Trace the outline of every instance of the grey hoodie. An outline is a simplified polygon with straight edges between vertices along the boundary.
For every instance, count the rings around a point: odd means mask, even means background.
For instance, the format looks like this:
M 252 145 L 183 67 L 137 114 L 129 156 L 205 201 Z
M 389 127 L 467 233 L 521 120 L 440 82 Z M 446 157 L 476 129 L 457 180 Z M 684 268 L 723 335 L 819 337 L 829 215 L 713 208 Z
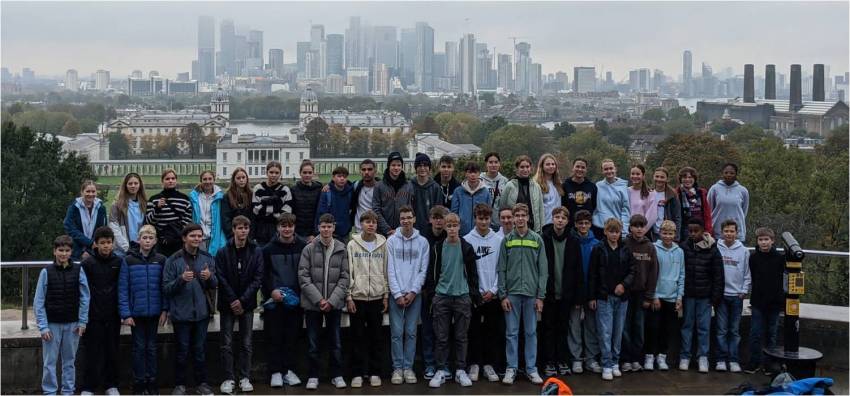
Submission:
M 749 264 L 749 250 L 745 247 L 741 241 L 736 240 L 731 247 L 727 246 L 723 240 L 717 242 L 718 249 L 723 259 L 724 277 L 725 281 L 724 296 L 736 296 L 749 293 L 751 278 Z
M 731 186 L 726 184 L 723 180 L 719 180 L 709 189 L 707 197 L 712 211 L 712 225 L 715 239 L 722 240 L 722 229 L 721 225 L 725 220 L 730 219 L 735 220 L 738 226 L 738 239 L 743 242 L 746 237 L 746 217 L 748 212 L 749 202 L 749 193 L 746 187 L 742 186 L 737 180 Z

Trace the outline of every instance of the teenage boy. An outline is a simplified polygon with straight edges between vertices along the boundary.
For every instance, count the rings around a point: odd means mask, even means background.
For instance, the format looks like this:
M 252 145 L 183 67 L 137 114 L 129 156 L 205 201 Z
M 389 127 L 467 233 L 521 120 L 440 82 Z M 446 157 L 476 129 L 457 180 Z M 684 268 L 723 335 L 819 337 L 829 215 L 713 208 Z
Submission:
M 348 180 L 349 172 L 347 168 L 341 166 L 335 168 L 332 172 L 332 181 L 329 186 L 328 191 L 322 192 L 319 202 L 319 206 L 315 220 L 317 229 L 319 225 L 319 217 L 324 214 L 328 213 L 332 214 L 337 221 L 333 237 L 345 243 L 347 242 L 352 228 L 350 213 L 353 196 L 353 186 Z
M 480 178 L 489 191 L 491 199 L 488 205 L 493 208 L 496 208 L 502 191 L 509 180 L 505 176 L 500 173 L 501 165 L 500 155 L 496 152 L 488 152 L 484 158 L 486 171 L 481 173 Z M 491 216 L 491 226 L 494 230 L 498 230 L 499 226 L 499 222 L 498 216 Z
M 468 162 L 465 167 L 465 179 L 458 188 L 454 191 L 451 201 L 451 211 L 459 216 L 461 223 L 461 227 L 460 231 L 461 235 L 466 235 L 474 228 L 475 222 L 475 216 L 474 209 L 477 204 L 481 203 L 489 205 L 491 201 L 490 192 L 480 180 L 480 166 L 475 162 Z
M 391 340 L 391 351 L 393 371 L 391 381 L 395 385 L 403 383 L 414 384 L 418 381 L 412 368 L 416 349 L 416 330 L 422 304 L 419 294 L 425 279 L 429 257 L 428 241 L 414 228 L 415 217 L 411 206 L 402 206 L 399 213 L 400 227 L 390 237 L 387 242 L 388 264 L 387 272 L 389 287 L 393 300 L 389 305 Z
M 403 159 L 399 152 L 391 152 L 387 159 L 387 167 L 384 173 L 384 178 L 377 185 L 373 193 L 372 209 L 379 217 L 378 232 L 383 235 L 388 237 L 392 235 L 399 226 L 400 222 L 399 217 L 399 211 L 401 207 L 410 205 L 413 196 L 411 187 L 407 181 L 403 168 Z
M 685 266 L 685 281 L 683 319 L 681 330 L 682 344 L 680 352 L 680 358 L 679 369 L 684 371 L 688 370 L 691 354 L 691 345 L 694 329 L 698 334 L 698 346 L 697 351 L 699 372 L 707 374 L 709 367 L 708 359 L 711 317 L 711 307 L 719 305 L 723 297 L 725 282 L 724 278 L 723 261 L 714 239 L 710 234 L 706 232 L 701 218 L 690 218 L 688 222 L 688 228 L 689 238 L 680 245 L 683 250 Z
M 239 389 L 243 392 L 254 391 L 250 380 L 252 355 L 253 312 L 257 304 L 257 293 L 262 283 L 264 266 L 262 249 L 249 239 L 251 223 L 247 217 L 239 215 L 232 220 L 233 238 L 221 249 L 216 254 L 215 259 L 218 284 L 218 308 L 220 315 L 221 355 L 225 378 L 220 387 L 222 393 L 231 394 L 235 386 L 233 350 L 233 325 L 238 322 L 240 343 L 239 370 Z
M 172 394 L 179 395 L 186 394 L 186 376 L 190 349 L 194 363 L 194 376 L 197 393 L 204 395 L 213 395 L 212 389 L 207 383 L 207 371 L 205 355 L 206 338 L 211 309 L 208 305 L 206 294 L 219 286 L 215 272 L 215 259 L 199 248 L 203 238 L 203 231 L 199 225 L 191 223 L 184 227 L 181 233 L 183 247 L 167 259 L 163 274 L 162 291 L 165 297 L 165 305 L 174 330 L 177 347 L 175 358 L 175 387 Z
M 574 304 L 569 310 L 568 346 L 573 360 L 571 370 L 573 374 L 580 374 L 584 371 L 582 353 L 584 351 L 584 359 L 587 369 L 597 374 L 602 373 L 602 368 L 599 363 L 600 348 L 598 338 L 596 314 L 596 310 L 591 308 L 589 303 L 596 300 L 594 293 L 589 284 L 591 250 L 600 243 L 590 231 L 592 223 L 592 213 L 586 210 L 580 210 L 575 215 L 576 222 L 573 236 L 568 242 L 567 251 L 571 253 L 567 257 L 578 262 L 574 264 L 579 272 L 576 285 Z
M 434 354 L 434 337 L 432 309 L 431 309 L 434 292 L 436 285 L 436 278 L 433 269 L 433 260 L 435 256 L 434 250 L 437 243 L 444 240 L 447 236 L 445 229 L 445 217 L 449 212 L 443 205 L 436 205 L 429 212 L 429 219 L 430 227 L 421 235 L 427 240 L 429 247 L 429 259 L 428 270 L 420 293 L 422 299 L 421 316 L 420 320 L 422 325 L 421 335 L 422 355 L 425 366 L 424 375 L 425 379 L 432 379 L 436 371 L 436 366 Z M 447 372 L 446 379 L 451 379 L 451 372 Z
M 346 303 L 349 316 L 354 343 L 353 347 L 352 370 L 354 377 L 351 381 L 352 388 L 361 388 L 364 378 L 368 377 L 371 386 L 376 387 L 381 385 L 381 374 L 384 340 L 382 329 L 383 313 L 387 312 L 389 292 L 386 269 L 387 265 L 387 255 L 386 238 L 377 234 L 377 215 L 371 210 L 364 213 L 360 220 L 362 232 L 354 235 L 347 245 L 347 251 L 350 270 L 350 286 L 347 293 Z
M 544 373 L 547 377 L 569 374 L 567 337 L 569 316 L 565 315 L 576 302 L 575 294 L 578 284 L 579 275 L 577 271 L 578 260 L 568 257 L 578 252 L 569 248 L 575 248 L 575 242 L 571 239 L 568 227 L 569 219 L 569 213 L 565 206 L 555 207 L 552 213 L 553 222 L 544 226 L 542 233 L 548 266 L 548 276 L 546 288 L 546 295 L 542 317 L 541 341 L 545 364 Z
M 651 370 L 654 365 L 660 370 L 665 371 L 669 369 L 666 359 L 668 351 L 669 340 L 673 337 L 675 327 L 678 322 L 677 312 L 681 312 L 685 278 L 684 257 L 682 249 L 674 242 L 678 235 L 675 222 L 667 220 L 662 223 L 660 229 L 660 240 L 656 241 L 655 247 L 659 265 L 659 275 L 652 307 L 646 314 L 645 359 L 644 368 Z
M 451 208 L 452 195 L 460 184 L 454 177 L 454 159 L 448 155 L 443 155 L 439 161 L 439 185 L 441 189 L 441 195 L 442 205 L 447 208 Z
M 505 207 L 498 210 L 498 214 L 500 227 L 497 231 L 497 235 L 503 238 L 512 232 L 514 223 L 513 220 L 513 208 Z
M 482 364 L 484 376 L 489 382 L 498 382 L 499 378 L 495 368 L 504 366 L 504 313 L 501 308 L 498 297 L 498 288 L 497 269 L 500 248 L 503 238 L 490 228 L 492 213 L 491 207 L 487 204 L 478 203 L 475 207 L 475 228 L 463 237 L 471 244 L 477 256 L 476 263 L 477 268 L 479 293 L 481 297 L 481 303 L 473 308 L 470 326 L 469 349 L 469 376 L 472 381 L 478 381 Z
M 440 187 L 431 176 L 431 159 L 425 153 L 417 153 L 415 157 L 414 167 L 416 174 L 416 178 L 411 180 L 410 183 L 412 194 L 412 204 L 416 217 L 415 226 L 421 235 L 429 228 L 428 219 L 430 209 L 436 205 L 442 205 L 442 199 Z
M 154 394 L 158 393 L 157 376 L 157 334 L 158 326 L 164 326 L 167 314 L 163 309 L 161 289 L 162 281 L 162 273 L 166 260 L 165 256 L 153 251 L 157 240 L 155 228 L 150 225 L 143 225 L 138 233 L 138 243 L 128 251 L 120 270 L 118 291 L 119 299 L 119 312 L 124 325 L 130 326 L 133 342 L 132 346 L 133 394 Z
M 515 204 L 513 208 L 514 230 L 506 236 L 500 250 L 497 269 L 499 294 L 502 308 L 505 312 L 506 330 L 506 345 L 507 367 L 503 380 L 503 384 L 513 384 L 518 368 L 518 336 L 521 320 L 524 330 L 526 375 L 533 384 L 538 385 L 544 383 L 536 368 L 537 340 L 537 313 L 542 312 L 548 276 L 547 269 L 548 265 L 544 249 L 542 238 L 528 227 L 529 209 L 525 204 Z
M 356 233 L 361 231 L 359 219 L 366 211 L 372 210 L 373 193 L 376 185 L 381 179 L 375 176 L 376 163 L 370 159 L 364 159 L 360 164 L 360 180 L 355 182 L 352 196 L 350 217 Z
M 639 213 L 629 217 L 629 233 L 624 244 L 635 269 L 635 274 L 628 295 L 628 308 L 622 340 L 623 341 L 622 372 L 633 371 L 637 372 L 643 369 L 639 360 L 644 357 L 643 351 L 644 341 L 644 314 L 651 306 L 655 298 L 655 292 L 658 276 L 658 262 L 655 248 L 651 241 L 646 237 L 647 225 L 647 218 Z
M 79 265 L 73 264 L 70 260 L 74 244 L 73 240 L 68 235 L 61 235 L 54 240 L 53 247 L 54 263 L 41 270 L 38 278 L 33 305 L 36 322 L 41 335 L 42 345 L 43 369 L 41 386 L 44 394 L 56 394 L 60 389 L 57 380 L 56 367 L 57 363 L 61 358 L 62 377 L 61 394 L 73 394 L 75 390 L 75 360 L 80 337 L 85 333 L 89 314 L 90 293 L 86 275 Z
M 617 218 L 609 218 L 602 227 L 607 240 L 594 247 L 591 254 L 590 271 L 590 287 L 595 299 L 589 302 L 589 307 L 596 310 L 596 315 L 602 360 L 602 379 L 609 381 L 622 375 L 618 365 L 623 328 L 628 304 L 627 293 L 635 277 L 635 268 L 623 245 L 621 238 L 622 224 Z
M 460 220 L 456 214 L 450 213 L 446 218 L 447 239 L 437 243 L 434 272 L 437 278 L 433 302 L 434 330 L 436 338 L 435 353 L 439 369 L 429 383 L 431 388 L 439 388 L 445 381 L 444 371 L 448 371 L 449 341 L 450 328 L 454 326 L 454 336 L 456 365 L 455 380 L 463 387 L 471 386 L 472 382 L 465 370 L 468 340 L 468 330 L 473 306 L 478 304 L 480 300 L 476 262 L 476 254 L 472 246 L 459 236 Z
M 94 254 L 90 255 L 81 263 L 81 268 L 85 271 L 91 294 L 91 305 L 88 325 L 83 339 L 86 352 L 84 379 L 82 393 L 95 393 L 102 383 L 108 395 L 118 395 L 118 359 L 121 323 L 118 306 L 118 281 L 121 267 L 124 262 L 123 258 L 116 255 L 113 250 L 114 233 L 107 225 L 96 228 L 93 235 L 94 245 Z
M 741 372 L 738 353 L 740 340 L 739 328 L 744 299 L 750 290 L 751 278 L 749 263 L 749 251 L 737 237 L 738 233 L 738 226 L 734 219 L 727 219 L 721 223 L 723 240 L 718 246 L 723 262 L 725 286 L 723 298 L 716 311 L 716 321 L 717 355 L 715 371 L 726 371 L 728 361 L 728 371 L 735 373 Z
M 293 301 L 292 296 L 300 296 L 301 290 L 298 277 L 298 268 L 302 251 L 306 246 L 306 242 L 295 234 L 295 216 L 289 213 L 283 213 L 280 218 L 277 225 L 278 236 L 263 247 L 264 264 L 262 292 L 265 300 L 271 299 L 275 304 L 264 304 L 264 325 L 268 329 L 267 334 L 269 342 L 269 370 L 271 377 L 270 386 L 276 389 L 285 385 L 295 386 L 302 382 L 293 371 L 296 367 L 294 358 L 296 353 L 296 344 L 303 322 L 303 311 L 297 302 Z
M 301 255 L 298 272 L 301 290 L 301 305 L 305 312 L 309 344 L 308 351 L 309 361 L 308 380 L 305 389 L 316 390 L 318 386 L 320 365 L 320 334 L 324 325 L 328 337 L 329 363 L 329 371 L 332 383 L 338 390 L 347 386 L 342 376 L 342 350 L 340 332 L 341 311 L 345 304 L 345 298 L 350 284 L 348 258 L 345 246 L 342 242 L 333 239 L 335 219 L 330 213 L 320 216 L 319 237 L 305 247 Z
M 761 227 L 756 230 L 757 244 L 757 250 L 749 257 L 749 265 L 752 279 L 751 308 L 752 312 L 750 334 L 750 360 L 744 371 L 748 373 L 755 373 L 760 370 L 763 362 L 762 349 L 762 337 L 766 338 L 768 348 L 774 348 L 777 343 L 777 333 L 779 318 L 779 313 L 784 307 L 783 275 L 785 270 L 785 257 L 777 251 L 774 245 L 775 235 L 771 228 Z M 774 373 L 769 365 L 764 364 L 764 374 L 770 376 Z

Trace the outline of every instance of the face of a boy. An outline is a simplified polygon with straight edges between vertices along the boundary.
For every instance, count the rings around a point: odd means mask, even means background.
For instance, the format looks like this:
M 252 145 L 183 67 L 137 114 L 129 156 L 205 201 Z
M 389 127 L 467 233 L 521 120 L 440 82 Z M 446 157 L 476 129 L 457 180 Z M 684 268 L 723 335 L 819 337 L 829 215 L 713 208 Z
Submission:
M 588 234 L 586 233 L 588 233 L 591 226 L 591 221 L 587 220 L 581 220 L 576 222 L 576 229 L 578 230 L 579 234 L 583 236 Z
M 456 221 L 447 221 L 446 224 L 445 228 L 447 233 L 447 237 L 450 239 L 454 240 L 458 238 L 459 236 L 459 223 Z
M 470 186 L 478 186 L 480 174 L 477 172 L 472 172 L 468 171 L 465 173 L 467 181 Z
M 629 230 L 630 233 L 637 239 L 639 239 L 645 236 L 646 232 L 645 228 L 641 226 L 641 227 L 634 226 L 630 225 Z
M 295 230 L 294 224 L 284 224 L 282 225 L 278 225 L 277 228 L 278 233 L 281 238 L 287 240 L 293 237 L 294 233 L 294 228 Z
M 339 189 L 343 189 L 347 182 L 347 176 L 346 176 L 342 174 L 338 174 L 333 176 L 333 182 L 335 186 Z
M 95 247 L 100 255 L 105 257 L 111 255 L 113 248 L 113 240 L 110 238 L 99 238 L 95 243 Z
M 250 226 L 243 224 L 241 224 L 234 227 L 233 228 L 234 239 L 241 242 L 246 240 L 250 231 Z
M 671 244 L 674 240 L 675 236 L 675 232 L 671 230 L 661 230 L 660 234 L 662 242 L 667 245 Z
M 153 248 L 156 243 L 156 236 L 149 234 L 144 234 L 139 237 L 139 244 L 142 250 L 149 251 Z
M 369 220 L 361 221 L 361 225 L 363 232 L 363 233 L 372 235 L 376 233 L 377 227 L 377 222 L 371 219 L 367 219 Z
M 446 180 L 450 179 L 454 171 L 454 166 L 453 164 L 445 163 L 441 163 L 440 166 L 440 174 L 442 178 Z
M 730 243 L 734 241 L 737 237 L 737 230 L 735 226 L 728 225 L 730 226 L 723 227 L 722 232 L 723 238 L 725 242 Z
M 475 216 L 475 224 L 476 228 L 479 232 L 479 234 L 484 235 L 489 232 L 489 228 L 491 220 L 490 216 Z
M 186 235 L 182 237 L 183 242 L 185 246 L 190 249 L 195 249 L 199 248 L 203 238 L 203 230 L 193 230 Z
M 759 236 L 757 239 L 757 243 L 761 251 L 766 252 L 770 250 L 773 244 L 773 239 L 768 236 Z
M 553 216 L 553 224 L 555 229 L 561 231 L 565 229 L 569 221 L 568 217 L 564 214 L 563 213 L 559 213 Z
M 426 178 L 430 177 L 431 171 L 431 170 L 430 166 L 424 165 L 420 165 L 416 167 L 416 173 L 418 177 L 422 178 Z
M 323 239 L 329 239 L 333 237 L 333 233 L 335 229 L 335 225 L 332 223 L 320 223 L 319 227 L 320 235 Z
M 523 211 L 518 211 L 513 213 L 513 217 L 514 225 L 517 229 L 523 230 L 527 228 L 528 216 L 527 212 Z
M 688 227 L 689 238 L 694 241 L 699 241 L 703 240 L 704 228 L 697 224 L 689 224 Z
M 432 229 L 438 231 L 440 231 L 444 229 L 445 225 L 445 219 L 442 217 L 430 217 L 430 224 L 432 225 Z
M 406 232 L 410 232 L 415 222 L 415 218 L 412 212 L 401 212 L 400 215 L 400 224 L 402 228 Z
M 395 160 L 389 164 L 389 172 L 390 176 L 394 179 L 399 177 L 399 176 L 402 171 L 403 166 L 401 161 Z
M 506 233 L 511 231 L 513 228 L 513 215 L 512 211 L 508 210 L 500 211 L 500 224 Z
M 58 263 L 63 264 L 67 264 L 69 260 L 72 253 L 72 248 L 67 246 L 61 246 L 54 248 L 53 253 L 55 258 Z
M 618 242 L 620 238 L 621 232 L 620 230 L 612 229 L 606 229 L 604 233 L 605 233 L 607 240 L 612 243 L 617 242 Z

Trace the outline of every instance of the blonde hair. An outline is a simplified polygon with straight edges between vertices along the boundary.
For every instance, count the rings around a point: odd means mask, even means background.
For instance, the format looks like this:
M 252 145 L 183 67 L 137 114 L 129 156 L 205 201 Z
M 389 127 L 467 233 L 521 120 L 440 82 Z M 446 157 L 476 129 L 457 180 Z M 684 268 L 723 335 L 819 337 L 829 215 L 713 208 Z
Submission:
M 667 231 L 674 232 L 674 234 L 677 230 L 676 224 L 673 222 L 669 220 L 664 220 L 661 225 L 660 227 L 660 231 Z
M 151 235 L 155 237 L 156 239 L 157 233 L 155 227 L 149 224 L 145 224 L 147 225 L 142 226 L 138 233 L 138 235 L 139 239 L 140 239 L 142 235 Z
M 459 224 L 460 222 L 460 218 L 457 214 L 452 212 L 452 213 L 447 214 L 444 219 L 445 219 L 445 223 L 447 224 L 450 222 Z
M 544 194 L 547 194 L 549 189 L 543 165 L 547 159 L 551 159 L 556 165 L 555 171 L 552 176 L 552 182 L 561 197 L 565 194 L 561 185 L 561 178 L 559 174 L 559 165 L 556 157 L 550 153 L 545 153 L 539 158 L 536 171 L 534 178 Z

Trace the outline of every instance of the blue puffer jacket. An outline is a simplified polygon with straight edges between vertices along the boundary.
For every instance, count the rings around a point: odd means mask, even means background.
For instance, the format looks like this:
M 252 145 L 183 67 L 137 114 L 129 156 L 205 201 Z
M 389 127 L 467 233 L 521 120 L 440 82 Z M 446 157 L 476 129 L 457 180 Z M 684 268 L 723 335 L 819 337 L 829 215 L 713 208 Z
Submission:
M 329 184 L 330 190 L 321 194 L 315 220 L 316 233 L 318 233 L 319 219 L 322 214 L 329 213 L 333 215 L 336 222 L 335 230 L 334 234 L 337 239 L 344 240 L 347 238 L 353 225 L 351 221 L 349 212 L 353 195 L 353 183 L 347 182 L 342 190 L 337 189 L 333 183 Z
M 451 211 L 460 217 L 460 235 L 467 235 L 475 226 L 474 207 L 479 203 L 490 205 L 491 197 L 488 187 L 482 182 L 479 182 L 478 186 L 473 190 L 465 179 L 454 191 L 451 200 Z
M 164 255 L 152 251 L 147 258 L 136 247 L 128 252 L 120 269 L 118 290 L 119 304 L 119 313 L 122 320 L 131 317 L 156 317 L 163 311 L 161 287 L 162 273 L 166 259 Z
M 210 241 L 207 250 L 210 255 L 214 256 L 218 249 L 222 248 L 227 242 L 225 234 L 222 228 L 221 207 L 224 195 L 219 187 L 215 185 L 215 192 L 213 196 L 213 200 L 210 207 L 212 223 L 210 227 Z M 204 193 L 197 190 L 193 189 L 189 195 L 189 199 L 192 205 L 192 222 L 200 225 L 202 221 L 201 216 L 201 208 L 199 199 L 199 195 Z

